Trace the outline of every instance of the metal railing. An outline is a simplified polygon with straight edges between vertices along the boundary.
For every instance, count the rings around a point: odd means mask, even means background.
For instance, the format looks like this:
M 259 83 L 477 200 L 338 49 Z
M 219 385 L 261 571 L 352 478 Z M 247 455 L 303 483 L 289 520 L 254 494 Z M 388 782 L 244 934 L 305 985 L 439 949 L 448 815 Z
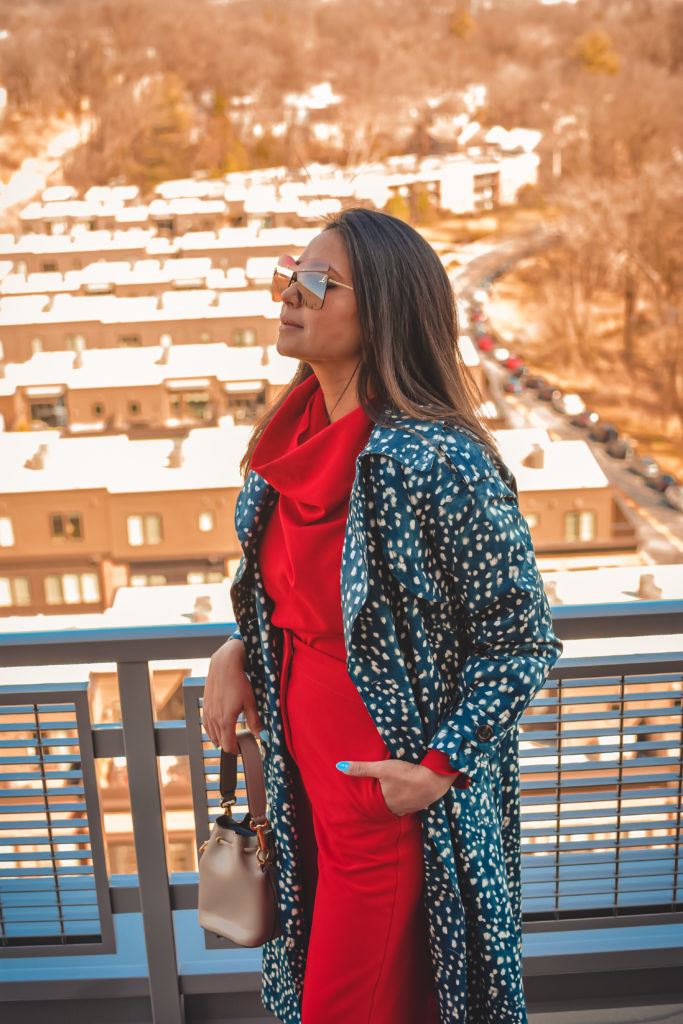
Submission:
M 0 962 L 40 956 L 103 956 L 116 948 L 116 920 L 123 913 L 141 913 L 146 952 L 145 983 L 155 1024 L 183 1024 L 183 994 L 187 986 L 179 968 L 174 912 L 196 908 L 196 872 L 169 879 L 163 795 L 159 777 L 160 757 L 189 758 L 195 837 L 201 843 L 217 810 L 217 757 L 199 723 L 203 679 L 188 679 L 183 686 L 184 721 L 156 721 L 149 673 L 152 660 L 185 664 L 188 658 L 208 658 L 229 631 L 229 625 L 191 624 L 184 626 L 6 635 L 0 643 L 0 664 L 6 667 L 116 663 L 121 722 L 92 724 L 86 682 L 42 683 L 39 667 L 32 682 L 0 685 Z M 524 718 L 521 735 L 523 900 L 528 933 L 616 923 L 681 920 L 683 882 L 681 875 L 682 705 L 683 652 L 663 641 L 657 654 L 621 655 L 617 638 L 609 655 L 561 660 Z M 660 602 L 555 609 L 556 630 L 564 639 L 683 635 L 683 602 Z M 137 873 L 113 880 L 107 871 L 97 762 L 114 757 L 126 764 Z

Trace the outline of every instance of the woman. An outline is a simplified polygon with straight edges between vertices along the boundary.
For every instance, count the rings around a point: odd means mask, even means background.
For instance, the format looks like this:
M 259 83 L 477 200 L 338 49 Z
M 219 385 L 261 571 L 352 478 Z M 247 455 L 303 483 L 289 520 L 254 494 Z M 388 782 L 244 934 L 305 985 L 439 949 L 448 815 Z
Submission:
M 245 457 L 246 481 L 237 504 L 236 524 L 245 555 L 231 592 L 239 631 L 213 656 L 205 690 L 204 723 L 212 742 L 234 752 L 236 716 L 243 710 L 250 730 L 263 734 L 270 814 L 276 840 L 282 935 L 263 949 L 264 1003 L 286 1024 L 523 1024 L 526 1018 L 521 978 L 520 870 L 517 721 L 559 654 L 525 522 L 518 511 L 514 484 L 475 413 L 475 400 L 455 344 L 456 321 L 452 289 L 435 253 L 414 230 L 388 215 L 357 209 L 339 214 L 309 245 L 298 262 L 283 256 L 274 275 L 274 297 L 283 302 L 277 350 L 300 361 L 292 383 L 256 428 Z

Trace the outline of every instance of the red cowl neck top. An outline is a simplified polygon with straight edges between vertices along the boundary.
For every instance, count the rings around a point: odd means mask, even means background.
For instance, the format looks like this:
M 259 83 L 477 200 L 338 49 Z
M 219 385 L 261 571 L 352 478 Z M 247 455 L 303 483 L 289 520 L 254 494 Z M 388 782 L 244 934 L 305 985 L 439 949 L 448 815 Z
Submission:
M 279 493 L 279 499 L 264 530 L 259 549 L 259 562 L 266 590 L 273 602 L 272 623 L 295 634 L 298 639 L 346 664 L 340 586 L 341 560 L 350 496 L 356 469 L 356 459 L 368 441 L 373 424 L 360 406 L 331 424 L 317 379 L 313 374 L 295 388 L 267 426 L 252 456 L 251 467 Z M 451 774 L 458 789 L 469 785 L 468 777 L 454 770 L 445 753 L 429 750 L 422 763 L 439 774 Z

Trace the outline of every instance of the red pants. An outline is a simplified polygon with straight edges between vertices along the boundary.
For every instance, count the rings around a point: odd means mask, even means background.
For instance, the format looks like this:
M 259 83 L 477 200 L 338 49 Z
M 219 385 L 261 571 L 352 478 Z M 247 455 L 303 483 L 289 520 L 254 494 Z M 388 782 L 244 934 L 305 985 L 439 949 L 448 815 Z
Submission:
M 339 760 L 381 760 L 390 756 L 349 676 L 345 663 L 295 640 L 287 643 L 282 683 L 283 718 L 288 746 L 300 772 L 301 785 L 296 804 L 305 873 L 305 901 L 312 915 L 302 1010 L 302 1024 L 437 1024 L 438 1020 L 423 903 L 423 864 L 421 824 L 417 815 L 397 817 L 388 810 L 377 780 L 343 775 L 335 766 Z

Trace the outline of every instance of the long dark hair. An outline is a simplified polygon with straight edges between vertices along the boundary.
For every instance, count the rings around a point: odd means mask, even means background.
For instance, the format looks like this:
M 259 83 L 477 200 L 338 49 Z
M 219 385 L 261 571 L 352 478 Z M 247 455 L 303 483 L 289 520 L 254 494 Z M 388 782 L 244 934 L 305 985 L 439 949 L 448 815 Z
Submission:
M 457 318 L 454 295 L 449 279 L 436 253 L 418 232 L 402 221 L 387 214 L 356 207 L 340 213 L 325 223 L 324 231 L 337 230 L 344 241 L 350 261 L 361 334 L 362 357 L 358 377 L 358 394 L 365 413 L 376 422 L 391 424 L 391 412 L 399 411 L 419 420 L 443 420 L 466 429 L 490 448 L 495 447 L 490 434 L 476 413 L 482 398 L 465 366 L 457 344 Z M 291 382 L 256 424 L 241 466 L 246 473 L 256 444 L 269 422 L 294 388 L 314 372 L 308 364 L 301 362 Z

